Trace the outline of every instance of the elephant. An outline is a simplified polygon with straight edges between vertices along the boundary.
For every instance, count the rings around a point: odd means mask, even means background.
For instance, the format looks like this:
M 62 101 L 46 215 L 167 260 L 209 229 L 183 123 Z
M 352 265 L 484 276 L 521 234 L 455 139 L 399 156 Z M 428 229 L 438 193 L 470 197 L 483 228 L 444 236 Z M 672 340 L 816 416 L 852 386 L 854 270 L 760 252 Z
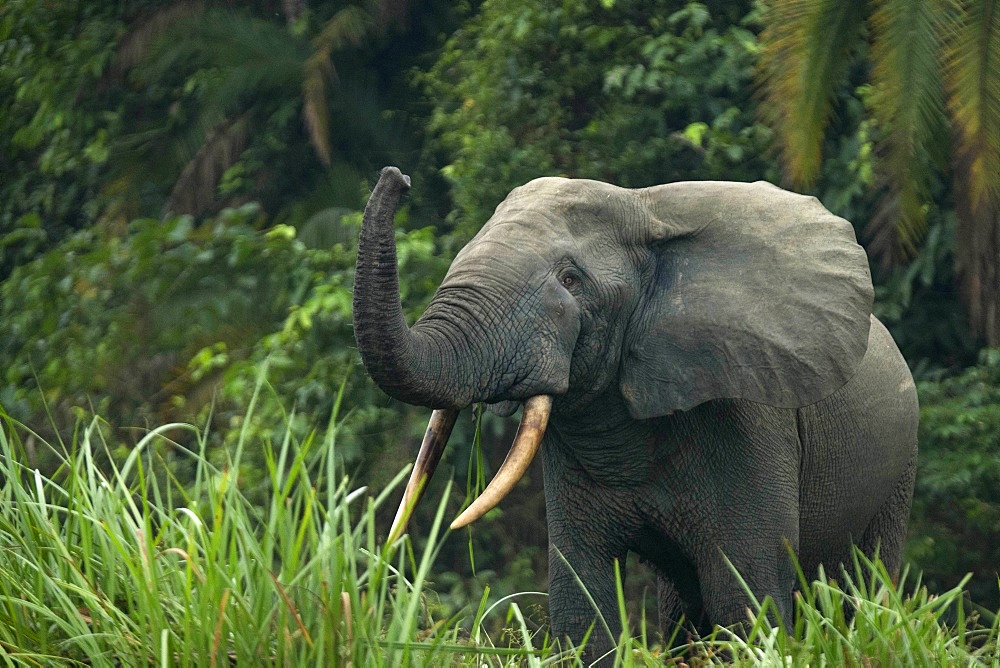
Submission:
M 411 180 L 395 167 L 386 167 L 369 198 L 360 233 L 353 301 L 355 336 L 363 364 L 376 384 L 399 401 L 435 409 L 389 538 L 396 539 L 442 453 L 459 409 L 481 402 L 504 416 L 524 405 L 522 421 L 510 452 L 486 490 L 451 525 L 464 526 L 495 506 L 513 487 L 537 452 L 541 452 L 549 549 L 549 607 L 552 632 L 577 644 L 592 631 L 584 651 L 590 660 L 609 660 L 621 631 L 614 568 L 631 553 L 651 565 L 657 576 L 661 626 L 672 629 L 682 616 L 694 633 L 745 622 L 752 598 L 772 597 L 779 617 L 790 621 L 798 578 L 790 550 L 806 575 L 850 561 L 853 547 L 880 558 L 891 573 L 898 573 L 913 492 L 916 463 L 918 406 L 911 372 L 887 330 L 872 314 L 873 290 L 867 258 L 849 222 L 830 213 L 816 200 L 764 182 L 678 182 L 633 190 L 593 180 L 543 176 L 513 190 L 469 243 L 460 250 L 421 318 L 408 327 L 401 308 L 393 219 Z

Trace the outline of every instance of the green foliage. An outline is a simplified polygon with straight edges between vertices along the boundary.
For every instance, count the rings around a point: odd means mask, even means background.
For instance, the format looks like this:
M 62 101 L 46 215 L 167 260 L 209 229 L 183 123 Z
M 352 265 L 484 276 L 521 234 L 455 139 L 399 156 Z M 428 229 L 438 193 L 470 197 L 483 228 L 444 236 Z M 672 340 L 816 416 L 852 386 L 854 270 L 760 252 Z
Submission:
M 94 220 L 96 213 L 95 202 L 102 184 L 100 176 L 109 156 L 110 146 L 121 130 L 120 101 L 111 94 L 100 100 L 101 81 L 113 57 L 116 40 L 123 28 L 117 4 L 77 1 L 7 0 L 0 4 L 0 131 L 0 280 L 9 274 L 12 267 Z
M 955 241 L 955 223 L 953 214 L 942 215 L 936 208 L 929 216 L 929 229 L 921 249 L 908 265 L 892 271 L 884 282 L 876 285 L 875 315 L 893 332 L 893 337 L 917 378 L 940 372 L 942 368 L 963 368 L 975 362 L 978 349 L 977 343 L 970 334 L 965 315 L 960 306 L 953 276 Z
M 406 21 L 406 8 L 389 2 L 243 3 L 136 0 L 126 3 L 95 3 L 82 0 L 15 0 L 0 3 L 0 172 L 0 281 L 16 266 L 50 249 L 74 231 L 100 223 L 120 231 L 136 218 L 161 215 L 165 211 L 205 216 L 255 200 L 274 218 L 296 225 L 316 212 L 334 206 L 358 209 L 364 204 L 364 183 L 381 167 L 415 153 L 422 130 L 406 123 L 406 110 L 416 106 L 399 63 L 432 46 L 454 18 L 437 2 L 426 3 L 429 19 Z
M 755 52 L 755 36 L 741 21 L 752 21 L 749 4 L 661 1 L 653 3 L 621 2 L 600 6 L 588 3 L 536 2 L 485 2 L 479 13 L 449 40 L 442 55 L 424 80 L 429 95 L 437 102 L 430 126 L 451 160 L 444 170 L 451 183 L 459 221 L 466 235 L 479 227 L 510 189 L 540 175 L 555 175 L 595 178 L 633 188 L 677 180 L 699 178 L 750 180 L 766 175 L 769 164 L 763 156 L 770 132 L 755 123 L 750 84 Z
M 299 251 L 293 240 L 280 233 L 260 234 L 253 228 L 259 213 L 254 206 L 222 214 L 213 224 L 195 228 L 191 217 L 135 220 L 122 238 L 93 229 L 78 233 L 52 251 L 18 268 L 3 285 L 4 377 L 9 405 L 21 405 L 35 392 L 35 379 L 54 407 L 64 402 L 84 408 L 92 395 L 99 410 L 112 407 L 109 418 L 139 424 L 156 413 L 154 406 L 130 413 L 162 387 L 184 375 L 185 362 L 202 346 L 221 343 L 227 348 L 241 348 L 249 338 L 279 322 L 288 299 L 303 280 L 296 262 Z
M 857 60 L 869 60 L 871 85 L 868 110 L 881 129 L 878 169 L 881 202 L 879 214 L 870 224 L 881 229 L 874 248 L 880 255 L 898 252 L 913 253 L 925 228 L 926 205 L 931 201 L 934 173 L 946 166 L 950 119 L 958 136 L 972 132 L 981 138 L 981 145 L 967 149 L 969 160 L 992 161 L 993 110 L 983 110 L 980 86 L 995 93 L 997 82 L 981 71 L 990 54 L 980 55 L 970 42 L 962 46 L 962 58 L 951 44 L 962 32 L 964 40 L 977 41 L 989 35 L 989 20 L 964 3 L 889 0 L 865 1 L 792 0 L 772 5 L 764 15 L 761 68 L 763 88 L 768 104 L 762 109 L 776 133 L 789 179 L 799 188 L 813 184 L 821 169 L 823 138 L 835 106 L 835 92 Z M 944 83 L 959 70 L 959 63 L 980 74 L 972 81 Z M 978 173 L 969 175 L 981 191 L 991 177 Z M 881 230 L 888 225 L 894 232 Z
M 219 366 L 220 397 L 226 401 L 213 409 L 218 416 L 221 408 L 229 421 L 246 429 L 239 417 L 245 409 L 243 401 L 255 383 L 260 365 L 267 364 L 269 382 L 276 395 L 294 402 L 300 417 L 291 423 L 297 437 L 304 437 L 313 422 L 332 411 L 343 378 L 348 399 L 344 407 L 350 416 L 352 430 L 341 439 L 341 456 L 354 467 L 366 466 L 378 472 L 375 479 L 384 484 L 388 473 L 378 461 L 384 450 L 398 450 L 408 435 L 422 433 L 421 416 L 391 404 L 364 374 L 354 343 L 352 316 L 352 296 L 355 249 L 360 213 L 341 220 L 351 241 L 334 245 L 331 250 L 307 249 L 298 244 L 297 271 L 302 272 L 297 294 L 285 302 L 285 316 L 274 328 L 249 345 L 245 354 L 222 360 Z M 411 319 L 421 312 L 443 276 L 448 260 L 438 255 L 431 227 L 397 234 L 397 253 L 402 271 L 417 278 L 402 283 L 401 294 Z M 252 429 L 267 432 L 280 414 L 261 410 L 256 415 Z M 212 354 L 203 350 L 200 359 L 207 361 L 207 369 L 215 365 Z M 204 416 L 207 407 L 204 403 L 199 409 Z M 193 357 L 189 368 L 198 363 Z M 292 228 L 283 228 L 287 235 Z
M 992 346 L 1000 345 L 1000 321 L 996 305 L 1000 299 L 1000 286 L 995 279 L 1000 198 L 1000 78 L 1000 56 L 995 46 L 1000 36 L 1000 9 L 991 3 L 920 0 L 788 0 L 769 4 L 763 18 L 761 80 L 767 103 L 763 109 L 775 134 L 789 180 L 798 188 L 811 186 L 821 169 L 823 139 L 835 108 L 834 91 L 854 68 L 871 81 L 866 111 L 877 126 L 874 195 L 876 212 L 866 220 L 868 250 L 884 267 L 905 265 L 917 252 L 927 229 L 928 213 L 943 202 L 956 211 L 960 233 L 956 247 L 957 275 L 972 331 Z
M 901 575 L 898 586 L 879 560 L 871 560 L 856 550 L 851 569 L 842 569 L 837 575 L 821 573 L 812 583 L 802 581 L 802 591 L 796 596 L 794 625 L 772 627 L 766 614 L 773 609 L 773 602 L 767 599 L 756 605 L 742 635 L 721 631 L 711 648 L 729 650 L 737 665 L 842 665 L 846 666 L 935 665 L 990 665 L 997 660 L 998 627 L 992 618 L 984 627 L 969 612 L 963 597 L 962 582 L 947 591 L 932 595 L 919 581 L 908 586 L 906 571 Z
M 921 405 L 920 456 L 911 526 L 911 540 L 908 546 L 908 556 L 924 573 L 925 580 L 932 589 L 942 590 L 955 585 L 963 572 L 974 572 L 968 586 L 973 599 L 995 610 L 1000 606 L 997 566 L 1000 562 L 1000 351 L 993 349 L 982 353 L 978 364 L 957 376 L 937 381 L 925 381 L 918 384 Z
M 800 187 L 811 185 L 821 168 L 823 133 L 829 120 L 834 100 L 833 88 L 846 76 L 850 62 L 849 57 L 859 35 L 858 23 L 864 8 L 864 0 L 851 0 L 833 3 L 792 0 L 787 2 L 769 4 L 765 16 L 768 22 L 762 35 L 764 46 L 759 63 L 768 77 L 764 92 L 768 102 L 761 110 L 777 133 L 779 145 L 785 153 L 785 167 L 793 182 Z
M 357 206 L 362 203 L 353 186 L 361 181 L 361 174 L 374 173 L 372 152 L 389 149 L 390 126 L 381 122 L 370 106 L 378 96 L 357 94 L 357 89 L 371 86 L 370 73 L 363 67 L 365 59 L 338 52 L 339 70 L 331 62 L 331 52 L 356 50 L 366 42 L 376 40 L 375 22 L 361 7 L 348 3 L 334 3 L 342 6 L 331 18 L 320 12 L 308 12 L 296 19 L 267 11 L 255 13 L 250 9 L 215 8 L 178 14 L 164 8 L 166 27 L 149 41 L 129 76 L 146 90 L 146 95 L 133 101 L 132 115 L 142 119 L 123 141 L 125 159 L 115 174 L 129 184 L 128 191 L 141 192 L 133 165 L 155 163 L 160 178 L 159 201 L 151 199 L 142 206 L 164 206 L 169 211 L 205 215 L 228 203 L 252 198 L 273 212 L 284 208 L 289 200 L 309 195 L 311 189 L 327 186 L 324 171 L 335 157 L 340 175 L 350 174 L 349 187 L 339 189 L 337 204 Z
M 128 456 L 148 426 L 181 420 L 210 425 L 207 437 L 176 431 L 155 468 L 188 483 L 198 475 L 186 448 L 205 447 L 205 459 L 226 467 L 227 448 L 253 442 L 240 461 L 243 501 L 269 509 L 271 476 L 264 443 L 303 441 L 342 404 L 337 455 L 358 479 L 385 485 L 423 429 L 426 412 L 402 409 L 370 385 L 355 354 L 349 304 L 359 210 L 378 167 L 395 162 L 414 175 L 415 190 L 398 236 L 404 304 L 414 318 L 439 282 L 451 249 L 477 229 L 511 188 L 545 173 L 597 178 L 631 186 L 698 178 L 778 180 L 769 153 L 771 131 L 758 123 L 752 73 L 760 55 L 758 3 L 610 0 L 597 3 L 484 1 L 440 53 L 436 49 L 471 10 L 466 3 L 426 2 L 406 15 L 404 3 L 370 1 L 229 3 L 6 0 L 0 2 L 0 310 L 0 404 L 52 440 L 72 437 L 78 418 L 99 411 L 109 454 L 94 451 L 95 460 Z M 920 383 L 924 427 L 910 553 L 935 591 L 947 590 L 969 569 L 976 600 L 996 603 L 997 452 L 997 364 L 991 353 L 962 376 Z M 964 244 L 995 265 L 989 243 L 956 226 L 950 176 L 929 180 L 928 233 L 910 263 L 878 276 L 876 313 L 888 324 L 919 378 L 970 363 L 976 352 L 958 303 L 953 262 Z M 892 100 L 892 89 L 866 85 L 868 46 L 859 42 L 845 52 L 853 62 L 827 62 L 837 74 L 816 192 L 828 207 L 865 230 L 879 192 L 880 141 L 900 127 L 919 139 L 920 105 L 902 106 L 895 125 L 868 118 L 874 105 Z M 545 543 L 540 476 L 531 473 L 515 495 L 477 525 L 466 541 L 436 547 L 437 587 L 445 608 L 476 604 L 485 582 L 502 594 L 544 581 Z M 960 179 L 976 207 L 989 198 L 997 148 L 990 60 L 995 8 L 989 3 L 960 3 L 967 20 L 953 32 L 944 55 L 956 65 L 944 73 L 948 111 L 959 121 Z M 901 2 L 886 2 L 921 31 L 917 42 L 885 23 L 879 34 L 918 54 L 925 70 L 930 25 Z M 484 452 L 495 466 L 506 451 L 512 424 L 497 419 L 484 423 Z M 50 472 L 63 461 L 27 436 L 26 464 Z M 476 465 L 466 450 L 450 447 L 442 467 L 460 481 Z M 458 235 L 435 235 L 426 229 L 432 208 L 458 226 Z M 262 394 L 281 398 L 246 411 L 263 365 L 269 377 Z M 420 545 L 433 525 L 433 508 L 423 508 L 413 523 Z M 200 217 L 161 216 L 164 205 L 182 202 Z M 818 36 L 843 48 L 830 22 L 814 23 Z M 469 419 L 459 421 L 455 445 L 473 441 Z M 897 158 L 897 164 L 930 167 L 934 157 Z M 445 494 L 448 476 L 440 473 L 428 498 Z M 52 620 L 83 614 L 66 606 Z M 426 124 L 433 139 L 419 151 Z
M 45 410 L 61 432 L 68 433 L 79 416 L 100 411 L 115 428 L 128 428 L 181 419 L 204 421 L 212 417 L 221 436 L 247 428 L 240 420 L 261 363 L 268 361 L 271 384 L 278 395 L 295 399 L 299 412 L 315 420 L 329 415 L 342 380 L 348 378 L 349 408 L 380 433 L 400 423 L 401 415 L 377 407 L 385 402 L 362 373 L 353 342 L 351 291 L 359 214 L 327 222 L 343 241 L 321 248 L 309 248 L 296 238 L 296 229 L 282 224 L 264 230 L 258 207 L 248 205 L 196 226 L 188 216 L 134 220 L 125 236 L 105 235 L 98 228 L 77 233 L 52 251 L 19 268 L 0 287 L 0 398 L 14 416 L 27 423 L 42 424 Z M 404 284 L 404 300 L 416 311 L 423 307 L 442 275 L 446 261 L 437 257 L 430 229 L 399 233 L 399 256 L 405 274 L 424 277 Z M 362 455 L 360 443 L 348 439 L 341 450 L 354 462 Z M 127 444 L 133 440 L 122 430 L 114 437 Z M 265 422 L 278 416 L 258 415 Z

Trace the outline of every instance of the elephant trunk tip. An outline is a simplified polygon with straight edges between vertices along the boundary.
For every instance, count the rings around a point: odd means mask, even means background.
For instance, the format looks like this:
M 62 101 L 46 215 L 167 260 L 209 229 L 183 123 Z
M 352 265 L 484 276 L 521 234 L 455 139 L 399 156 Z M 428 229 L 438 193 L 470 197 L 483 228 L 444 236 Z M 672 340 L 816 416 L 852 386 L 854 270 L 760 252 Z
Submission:
M 402 173 L 400 169 L 394 166 L 385 166 L 380 173 L 380 180 L 391 179 L 391 182 L 402 190 L 408 190 L 411 186 L 411 180 L 409 176 Z

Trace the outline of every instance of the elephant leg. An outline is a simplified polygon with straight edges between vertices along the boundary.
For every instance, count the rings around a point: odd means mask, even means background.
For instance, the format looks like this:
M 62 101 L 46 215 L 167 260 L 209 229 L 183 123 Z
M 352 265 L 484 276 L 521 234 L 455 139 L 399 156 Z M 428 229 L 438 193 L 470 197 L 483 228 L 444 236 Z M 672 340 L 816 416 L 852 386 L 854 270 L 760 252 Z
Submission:
M 673 582 L 661 575 L 657 575 L 657 601 L 658 615 L 660 628 L 665 640 L 670 638 L 685 618 L 685 612 L 682 600 Z
M 697 566 L 705 617 L 698 627 L 700 632 L 706 632 L 705 624 L 729 627 L 747 624 L 760 613 L 753 603 L 754 599 L 762 604 L 768 595 L 773 601 L 778 615 L 769 614 L 770 622 L 790 624 L 793 618 L 793 591 L 798 581 L 794 565 L 788 554 L 789 546 L 794 553 L 798 552 L 797 519 L 790 510 L 782 519 L 773 516 L 772 531 L 751 536 L 744 536 L 736 542 L 730 541 L 708 554 Z
M 877 553 L 895 583 L 901 566 L 903 547 L 906 536 L 916 472 L 916 459 L 915 455 L 894 487 L 892 493 L 870 522 L 858 544 L 863 553 L 871 559 Z
M 583 550 L 560 546 L 550 541 L 549 552 L 549 598 L 550 618 L 553 635 L 560 638 L 568 637 L 572 643 L 578 646 L 589 633 L 584 653 L 587 665 L 600 660 L 597 666 L 614 665 L 614 649 L 621 634 L 621 621 L 616 613 L 618 609 L 613 557 L 602 556 L 590 549 Z M 625 570 L 624 555 L 621 556 L 620 574 L 623 580 Z

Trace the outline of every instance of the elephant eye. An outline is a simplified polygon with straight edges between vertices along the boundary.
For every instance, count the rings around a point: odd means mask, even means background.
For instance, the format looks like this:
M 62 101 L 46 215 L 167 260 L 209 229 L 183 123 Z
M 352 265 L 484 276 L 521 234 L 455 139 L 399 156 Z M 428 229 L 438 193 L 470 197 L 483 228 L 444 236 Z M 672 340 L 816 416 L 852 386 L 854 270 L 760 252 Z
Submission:
M 579 283 L 579 278 L 572 274 L 565 274 L 561 280 L 563 286 L 568 288 L 575 286 Z

